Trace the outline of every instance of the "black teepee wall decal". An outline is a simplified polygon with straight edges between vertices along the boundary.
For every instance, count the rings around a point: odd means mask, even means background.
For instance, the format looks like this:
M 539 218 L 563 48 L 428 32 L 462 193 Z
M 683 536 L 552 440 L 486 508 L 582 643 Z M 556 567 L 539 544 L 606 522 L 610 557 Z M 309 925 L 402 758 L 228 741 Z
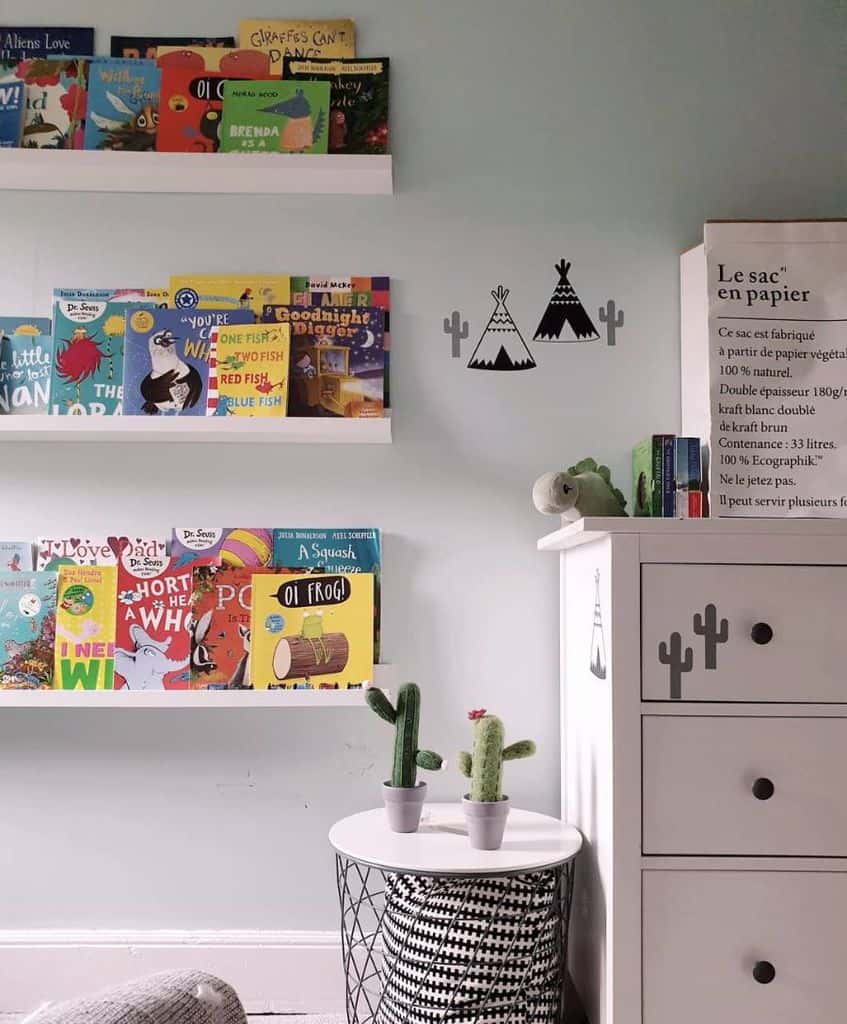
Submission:
M 559 281 L 534 336 L 534 341 L 551 341 L 566 342 L 599 340 L 599 335 L 596 328 L 575 292 L 568 278 L 568 274 L 571 264 L 562 260 L 555 268 L 559 274 Z
M 514 371 L 534 368 L 536 364 L 525 343 L 505 303 L 510 291 L 501 285 L 491 293 L 495 301 L 495 309 L 468 363 L 469 368 L 481 370 Z

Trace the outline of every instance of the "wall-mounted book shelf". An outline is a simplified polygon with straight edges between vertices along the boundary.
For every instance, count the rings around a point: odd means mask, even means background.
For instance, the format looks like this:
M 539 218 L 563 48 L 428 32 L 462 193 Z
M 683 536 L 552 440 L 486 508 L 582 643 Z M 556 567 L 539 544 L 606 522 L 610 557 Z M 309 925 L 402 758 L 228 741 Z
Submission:
M 115 193 L 262 194 L 314 194 L 389 195 L 393 193 L 393 171 L 391 155 L 208 154 L 57 150 L 0 148 L 0 190 L 10 190 Z
M 54 416 L 2 416 L 0 420 L 0 442 L 80 442 L 199 443 L 388 444 L 392 441 L 391 416 L 357 419 L 338 417 L 286 417 L 278 419 L 238 417 Z

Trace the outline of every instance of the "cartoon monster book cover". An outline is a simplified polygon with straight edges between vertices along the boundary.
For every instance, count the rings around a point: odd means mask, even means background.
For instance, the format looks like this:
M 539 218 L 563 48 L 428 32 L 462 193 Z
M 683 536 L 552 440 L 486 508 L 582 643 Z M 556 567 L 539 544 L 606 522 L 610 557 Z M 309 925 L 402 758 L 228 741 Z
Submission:
M 250 49 L 238 49 L 230 47 L 161 45 L 157 49 L 157 63 L 160 68 L 179 68 L 190 71 L 209 71 L 220 72 L 229 78 L 252 79 L 270 78 L 270 61 L 268 55 L 260 50 Z
M 49 412 L 49 400 L 53 358 L 53 342 L 50 318 L 27 318 L 0 317 L 0 415 L 43 414 Z
M 289 415 L 313 417 L 330 416 L 356 418 L 384 416 L 384 319 L 382 310 L 372 307 L 339 307 L 321 306 L 301 307 L 276 305 L 264 307 L 263 321 L 290 324 L 291 334 Z
M 106 149 L 138 152 L 154 150 L 158 123 L 160 73 L 154 61 L 111 58 L 99 58 L 92 61 L 89 67 L 89 84 L 84 146 L 86 150 Z
M 188 689 L 192 622 L 192 567 L 175 568 L 174 559 L 166 555 L 158 559 L 138 558 L 128 552 L 122 556 L 117 568 L 117 594 L 115 672 L 115 689 L 146 690 Z
M 110 42 L 110 56 L 137 59 L 157 59 L 159 47 L 234 47 L 235 41 L 233 36 L 211 37 L 171 36 L 136 36 L 112 35 Z
M 223 105 L 224 86 L 233 76 L 221 71 L 212 71 L 166 66 L 160 67 L 161 83 L 158 132 L 155 149 L 165 152 L 217 152 L 220 148 L 220 130 Z
M 70 149 L 83 149 L 87 85 L 87 60 L 55 60 L 33 59 L 23 61 L 16 67 L 15 76 L 26 84 L 26 107 L 21 145 L 25 148 Z
M 374 578 L 369 573 L 290 575 L 272 579 L 254 574 L 252 586 L 251 643 L 251 680 L 255 689 L 278 688 L 339 689 L 358 688 L 371 682 L 373 677 L 373 622 Z
M 51 572 L 39 573 L 28 571 L 0 571 L 0 689 L 20 689 L 51 688 L 53 683 L 57 574 Z
M 250 310 L 258 317 L 267 303 L 288 303 L 290 299 L 290 279 L 288 275 L 247 274 L 239 275 L 183 275 L 173 275 L 169 281 L 171 306 L 180 310 L 189 310 L 197 307 L 234 310 Z
M 363 154 L 384 154 L 389 152 L 389 58 L 381 58 L 369 60 L 349 59 L 303 59 L 284 57 L 282 78 L 287 81 L 328 82 L 330 86 L 330 105 L 328 151 L 332 153 Z
M 57 570 L 61 565 L 106 566 L 116 566 L 121 556 L 130 555 L 139 560 L 151 559 L 156 560 L 163 558 L 167 551 L 167 544 L 163 539 L 149 536 L 145 537 L 110 536 L 104 537 L 37 537 L 35 570 Z
M 210 365 L 213 353 L 210 332 L 217 327 L 253 322 L 253 314 L 246 310 L 213 310 L 200 308 L 188 311 L 169 309 L 139 310 L 127 316 L 127 335 L 123 382 L 125 415 L 166 415 L 205 416 L 209 395 Z
M 329 83 L 243 82 L 229 81 L 223 87 L 223 118 L 221 132 L 221 148 L 222 152 L 326 153 L 328 144 Z
M 268 53 L 271 63 L 271 75 L 277 78 L 281 77 L 284 56 L 304 57 L 355 57 L 355 24 L 349 19 L 311 21 L 311 20 L 268 19 L 244 19 L 239 26 L 239 46 L 260 49 Z
M 252 324 L 217 328 L 213 331 L 216 357 L 217 393 L 213 414 L 218 416 L 283 417 L 287 415 L 289 367 L 290 335 L 288 324 Z
M 274 541 L 272 528 L 228 528 L 194 527 L 190 528 L 174 528 L 170 549 L 177 568 L 199 561 L 232 566 L 238 568 L 262 568 L 272 565 Z
M 112 689 L 114 680 L 117 573 L 116 566 L 76 566 L 64 565 L 58 569 L 58 599 L 56 617 L 56 636 L 54 670 L 54 686 L 61 689 L 84 689 L 89 690 Z

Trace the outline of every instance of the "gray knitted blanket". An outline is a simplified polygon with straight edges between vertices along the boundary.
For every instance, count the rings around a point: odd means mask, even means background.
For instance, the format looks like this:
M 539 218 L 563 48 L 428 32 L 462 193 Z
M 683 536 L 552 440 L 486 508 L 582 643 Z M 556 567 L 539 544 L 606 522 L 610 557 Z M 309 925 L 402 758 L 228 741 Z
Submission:
M 245 1014 L 238 996 L 230 986 L 213 976 L 197 971 L 171 971 L 158 974 L 106 990 L 97 995 L 48 1006 L 27 1019 L 23 1024 L 247 1024 Z

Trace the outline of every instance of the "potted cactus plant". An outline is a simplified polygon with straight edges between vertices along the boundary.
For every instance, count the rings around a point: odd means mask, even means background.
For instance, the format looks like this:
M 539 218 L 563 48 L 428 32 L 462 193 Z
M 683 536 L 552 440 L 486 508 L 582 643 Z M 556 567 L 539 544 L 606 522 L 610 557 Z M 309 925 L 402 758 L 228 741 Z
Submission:
M 502 778 L 503 762 L 532 756 L 537 749 L 533 740 L 522 740 L 504 747 L 504 726 L 499 718 L 482 709 L 469 712 L 468 717 L 474 724 L 473 753 L 462 751 L 458 757 L 458 766 L 463 775 L 471 779 L 471 791 L 462 798 L 471 846 L 480 850 L 495 850 L 500 848 L 509 811 L 509 797 L 502 794 Z
M 383 794 L 390 828 L 397 833 L 417 832 L 427 789 L 426 782 L 417 782 L 417 768 L 435 771 L 441 769 L 444 763 L 442 757 L 433 751 L 418 749 L 418 738 L 420 711 L 420 690 L 415 683 L 407 683 L 399 688 L 396 707 L 392 705 L 381 689 L 369 688 L 366 694 L 366 702 L 372 710 L 395 728 L 394 756 L 391 779 L 383 783 Z

